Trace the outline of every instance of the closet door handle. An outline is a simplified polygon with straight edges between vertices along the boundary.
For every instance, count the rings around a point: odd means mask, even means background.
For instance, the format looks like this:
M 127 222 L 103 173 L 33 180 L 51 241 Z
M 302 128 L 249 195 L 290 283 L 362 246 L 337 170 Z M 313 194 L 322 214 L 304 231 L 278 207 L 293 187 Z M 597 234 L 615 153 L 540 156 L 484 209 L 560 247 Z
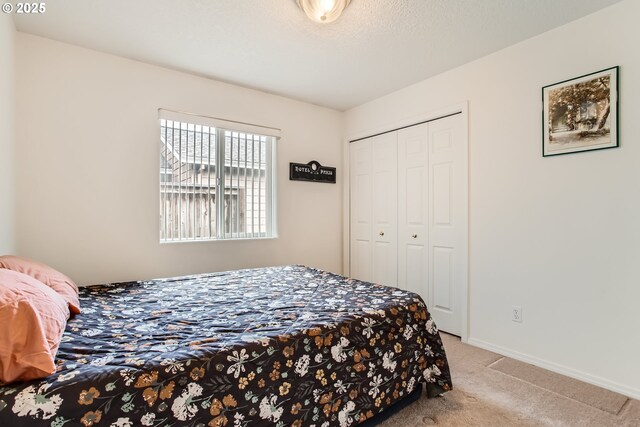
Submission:
M 411 237 L 414 239 L 416 239 L 418 237 L 417 234 L 413 234 Z
M 381 236 L 384 236 L 384 232 L 380 231 L 382 232 L 379 232 L 380 237 Z

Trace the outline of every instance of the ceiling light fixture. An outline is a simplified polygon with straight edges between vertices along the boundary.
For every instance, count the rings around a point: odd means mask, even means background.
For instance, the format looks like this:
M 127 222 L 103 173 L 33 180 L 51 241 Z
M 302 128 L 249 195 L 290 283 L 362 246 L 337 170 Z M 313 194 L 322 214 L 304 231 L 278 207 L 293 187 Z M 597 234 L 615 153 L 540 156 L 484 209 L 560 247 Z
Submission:
M 344 10 L 349 4 L 351 0 L 296 0 L 298 5 L 311 20 L 320 23 L 330 23 L 338 19 Z

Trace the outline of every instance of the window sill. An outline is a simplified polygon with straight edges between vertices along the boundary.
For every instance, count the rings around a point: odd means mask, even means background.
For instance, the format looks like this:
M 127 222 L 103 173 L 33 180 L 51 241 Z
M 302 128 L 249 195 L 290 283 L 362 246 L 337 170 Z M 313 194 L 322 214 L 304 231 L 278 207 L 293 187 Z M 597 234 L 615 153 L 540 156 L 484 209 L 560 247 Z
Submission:
M 223 242 L 254 241 L 273 240 L 279 238 L 276 234 L 275 236 L 265 237 L 240 237 L 221 239 L 197 239 L 173 240 L 159 241 L 160 245 L 182 244 L 185 243 L 202 243 Z

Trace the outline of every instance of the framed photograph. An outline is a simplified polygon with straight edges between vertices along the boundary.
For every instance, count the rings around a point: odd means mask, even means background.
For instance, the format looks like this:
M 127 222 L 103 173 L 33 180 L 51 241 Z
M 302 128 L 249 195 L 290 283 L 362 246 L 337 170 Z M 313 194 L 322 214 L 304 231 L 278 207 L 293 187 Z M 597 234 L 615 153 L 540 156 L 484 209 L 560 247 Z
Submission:
M 611 68 L 543 87 L 542 91 L 543 105 L 543 156 L 549 156 L 609 148 L 618 147 L 618 80 L 619 66 Z

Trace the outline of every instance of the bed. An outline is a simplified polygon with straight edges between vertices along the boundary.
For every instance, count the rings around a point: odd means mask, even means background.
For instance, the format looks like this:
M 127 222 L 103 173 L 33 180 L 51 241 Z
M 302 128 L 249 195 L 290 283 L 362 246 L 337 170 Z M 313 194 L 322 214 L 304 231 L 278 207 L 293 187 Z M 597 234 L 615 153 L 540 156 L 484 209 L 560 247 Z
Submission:
M 57 372 L 44 379 L 0 386 L 0 425 L 5 426 L 175 426 L 347 426 L 367 422 L 423 388 L 431 398 L 452 388 L 448 364 L 439 333 L 422 299 L 414 293 L 350 279 L 301 265 L 243 270 L 146 281 L 91 286 L 80 289 L 82 313 L 69 320 L 57 356 Z

